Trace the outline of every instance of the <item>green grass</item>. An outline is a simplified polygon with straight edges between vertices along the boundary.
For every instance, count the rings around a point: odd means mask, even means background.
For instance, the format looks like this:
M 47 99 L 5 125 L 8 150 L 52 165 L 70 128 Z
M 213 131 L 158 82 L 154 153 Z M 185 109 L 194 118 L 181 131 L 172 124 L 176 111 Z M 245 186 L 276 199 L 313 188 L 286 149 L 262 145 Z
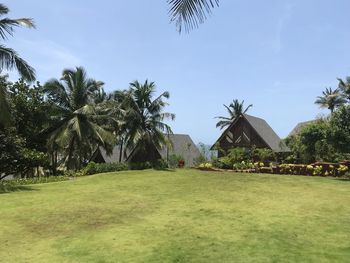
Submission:
M 14 192 L 0 194 L 0 262 L 208 262 L 350 262 L 350 182 L 327 178 L 311 177 L 201 172 L 196 170 L 160 171 L 146 170 L 148 171 L 133 171 L 96 175 L 69 181 L 38 185 L 24 186 Z

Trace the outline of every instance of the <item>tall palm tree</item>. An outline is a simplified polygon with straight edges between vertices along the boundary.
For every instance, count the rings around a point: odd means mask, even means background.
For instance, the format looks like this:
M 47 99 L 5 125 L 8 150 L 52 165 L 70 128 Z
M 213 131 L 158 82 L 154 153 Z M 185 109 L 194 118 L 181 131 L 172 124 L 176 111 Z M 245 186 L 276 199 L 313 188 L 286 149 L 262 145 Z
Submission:
M 31 82 L 35 80 L 35 72 L 33 68 L 12 49 L 0 44 L 0 72 L 5 69 L 6 70 L 17 70 L 21 77 L 26 80 Z M 13 37 L 14 27 L 22 26 L 31 28 L 35 28 L 35 26 L 32 19 L 28 18 L 11 19 L 9 18 L 2 18 L 0 21 L 0 39 L 5 41 L 9 35 Z M 0 89 L 0 108 L 1 112 L 0 121 L 0 125 L 7 126 L 10 124 L 10 114 L 9 107 L 6 96 L 6 86 L 1 84 Z M 0 3 L 0 16 L 6 15 L 10 10 L 4 5 Z
M 184 27 L 186 32 L 196 27 L 207 19 L 207 16 L 211 14 L 211 11 L 214 7 L 219 5 L 219 0 L 167 0 L 169 7 L 169 14 L 171 18 L 171 22 L 175 22 L 178 31 L 181 32 Z
M 219 116 L 215 118 L 221 119 L 219 120 L 221 121 L 217 122 L 216 127 L 220 127 L 220 129 L 222 129 L 230 125 L 238 116 L 247 112 L 253 105 L 251 103 L 249 106 L 244 109 L 244 100 L 241 102 L 240 102 L 236 99 L 235 99 L 228 106 L 224 104 L 223 106 L 226 108 L 229 114 L 229 117 Z
M 147 147 L 151 145 L 159 148 L 167 144 L 167 134 L 173 134 L 170 126 L 163 122 L 167 119 L 174 120 L 176 115 L 167 112 L 163 112 L 164 107 L 168 105 L 164 100 L 169 98 L 169 92 L 163 92 L 157 97 L 153 99 L 156 87 L 154 82 L 149 82 L 146 80 L 143 85 L 137 81 L 130 83 L 130 88 L 126 95 L 127 99 L 124 106 L 128 108 L 126 118 L 127 122 L 126 145 L 127 148 L 132 149 L 136 147 L 136 146 L 143 150 L 147 150 Z
M 332 90 L 332 88 L 326 88 L 326 90 L 322 92 L 322 96 L 318 96 L 315 102 L 315 104 L 321 105 L 320 106 L 321 108 L 325 108 L 329 109 L 333 114 L 334 109 L 346 103 L 346 99 L 342 96 L 341 95 L 338 89 Z
M 339 82 L 338 87 L 339 90 L 342 94 L 348 101 L 349 103 L 350 101 L 350 78 L 349 76 L 344 80 L 343 80 L 339 78 L 338 79 Z
M 89 159 L 96 146 L 100 145 L 110 150 L 114 142 L 114 138 L 113 134 L 102 127 L 98 124 L 102 122 L 109 116 L 100 114 L 98 107 L 94 102 L 99 91 L 103 84 L 87 77 L 86 72 L 81 66 L 75 69 L 64 69 L 61 80 L 53 79 L 45 83 L 44 89 L 47 94 L 48 100 L 51 101 L 54 107 L 56 120 L 55 125 L 51 128 L 49 136 L 48 145 L 51 150 L 59 149 L 63 152 L 64 158 L 67 168 L 72 169 L 80 168 L 83 162 Z

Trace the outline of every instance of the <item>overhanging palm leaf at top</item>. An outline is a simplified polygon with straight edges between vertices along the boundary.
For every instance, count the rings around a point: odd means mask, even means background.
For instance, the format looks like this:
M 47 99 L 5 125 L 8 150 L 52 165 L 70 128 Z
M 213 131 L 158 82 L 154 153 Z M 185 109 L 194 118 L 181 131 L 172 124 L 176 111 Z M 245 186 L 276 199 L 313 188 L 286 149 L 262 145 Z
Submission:
M 16 51 L 1 44 L 0 45 L 0 69 L 3 70 L 13 70 L 13 69 L 17 70 L 21 77 L 25 80 L 31 82 L 35 80 L 35 70 L 23 59 L 18 55 Z M 11 18 L 2 18 L 0 21 L 0 37 L 3 41 L 7 40 L 8 36 L 13 36 L 14 31 L 14 27 L 22 27 L 35 28 L 33 20 L 29 18 L 9 19 Z M 0 3 L 0 16 L 6 15 L 10 10 L 4 5 Z
M 346 103 L 346 99 L 341 95 L 339 90 L 338 89 L 332 90 L 332 88 L 326 88 L 326 90 L 322 92 L 322 96 L 318 96 L 315 102 L 315 104 L 321 105 L 320 106 L 321 108 L 325 108 L 329 109 L 333 114 L 334 109 Z
M 211 11 L 214 7 L 219 5 L 219 0 L 167 0 L 169 7 L 169 14 L 171 18 L 171 22 L 175 22 L 178 31 L 181 32 L 184 27 L 186 32 L 187 32 L 196 27 L 207 19 L 207 16 L 211 14 Z
M 224 104 L 223 106 L 226 108 L 229 115 L 228 117 L 220 116 L 214 118 L 221 119 L 219 120 L 221 121 L 217 122 L 216 127 L 220 127 L 220 129 L 222 129 L 230 125 L 238 116 L 247 112 L 253 105 L 251 104 L 247 107 L 244 110 L 244 100 L 241 102 L 240 102 L 236 99 L 235 99 L 228 106 Z

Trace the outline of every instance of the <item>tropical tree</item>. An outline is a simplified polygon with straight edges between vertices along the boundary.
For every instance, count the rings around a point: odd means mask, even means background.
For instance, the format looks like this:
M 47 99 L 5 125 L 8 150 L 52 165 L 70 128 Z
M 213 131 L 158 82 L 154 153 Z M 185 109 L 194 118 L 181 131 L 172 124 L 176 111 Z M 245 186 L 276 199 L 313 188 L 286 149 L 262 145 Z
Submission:
M 137 147 L 142 150 L 146 150 L 151 145 L 159 148 L 168 143 L 166 135 L 172 133 L 170 126 L 163 121 L 168 119 L 173 120 L 175 119 L 175 115 L 167 112 L 163 112 L 164 107 L 168 105 L 164 100 L 169 98 L 169 92 L 164 92 L 155 98 L 154 98 L 156 86 L 154 82 L 149 82 L 146 80 L 143 85 L 137 81 L 131 82 L 129 91 L 125 94 L 126 98 L 124 102 L 124 106 L 127 110 L 125 118 L 127 123 L 126 130 L 127 130 L 125 139 L 127 148 L 132 149 Z
M 0 76 L 0 113 L 1 111 L 0 118 L 0 126 L 8 127 L 11 123 L 11 119 L 10 108 L 8 101 L 8 94 L 7 87 L 8 83 L 7 80 L 7 76 Z
M 339 90 L 345 98 L 349 101 L 350 101 L 350 78 L 349 76 L 344 80 L 343 80 L 339 78 L 338 79 L 339 82 L 338 87 Z
M 187 32 L 196 27 L 207 19 L 207 16 L 211 14 L 211 11 L 214 7 L 219 5 L 219 0 L 167 0 L 169 7 L 169 14 L 171 18 L 171 22 L 175 22 L 178 31 L 181 33 L 183 29 Z
M 240 102 L 236 99 L 235 99 L 228 106 L 224 104 L 223 106 L 226 108 L 229 115 L 228 117 L 220 116 L 214 118 L 221 120 L 217 122 L 216 127 L 220 127 L 220 129 L 222 129 L 230 125 L 236 118 L 242 114 L 244 114 L 254 105 L 250 104 L 248 107 L 244 108 L 244 100 L 241 102 Z
M 15 50 L 9 48 L 2 44 L 0 44 L 0 72 L 3 70 L 17 70 L 21 77 L 27 81 L 35 81 L 35 71 L 24 59 L 19 56 Z M 9 18 L 2 18 L 0 21 L 0 37 L 3 41 L 7 40 L 8 36 L 13 36 L 14 28 L 21 26 L 31 28 L 35 28 L 35 26 L 32 19 L 28 18 L 11 19 Z M 5 88 L 2 84 L 0 87 L 0 108 L 1 112 L 0 121 L 0 125 L 7 126 L 10 124 L 10 113 L 8 103 L 6 96 L 6 92 Z M 0 17 L 8 14 L 9 10 L 4 4 L 0 4 Z
M 85 70 L 81 66 L 75 69 L 64 69 L 61 80 L 53 79 L 44 84 L 44 89 L 50 102 L 54 105 L 56 123 L 48 130 L 49 136 L 48 144 L 52 157 L 57 150 L 63 152 L 65 162 L 67 167 L 71 169 L 80 168 L 83 163 L 89 159 L 96 146 L 100 145 L 109 150 L 114 143 L 114 135 L 99 125 L 109 116 L 100 114 L 99 105 L 94 103 L 97 94 L 99 94 L 99 90 L 102 86 L 101 82 L 88 78 Z
M 322 92 L 322 96 L 318 96 L 315 102 L 315 104 L 316 104 L 320 105 L 321 108 L 325 108 L 329 109 L 333 114 L 334 109 L 346 103 L 346 99 L 342 96 L 341 95 L 339 90 L 338 89 L 332 90 L 332 88 L 326 88 L 326 90 Z

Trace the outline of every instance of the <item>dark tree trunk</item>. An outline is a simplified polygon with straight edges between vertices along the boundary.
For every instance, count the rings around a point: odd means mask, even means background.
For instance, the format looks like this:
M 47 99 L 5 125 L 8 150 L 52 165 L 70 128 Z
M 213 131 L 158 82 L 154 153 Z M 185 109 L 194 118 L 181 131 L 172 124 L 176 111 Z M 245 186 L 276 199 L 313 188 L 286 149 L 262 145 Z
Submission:
M 124 143 L 123 137 L 120 141 L 120 148 L 119 159 L 119 163 L 121 163 L 123 159 L 122 157 L 123 153 L 123 141 Z

